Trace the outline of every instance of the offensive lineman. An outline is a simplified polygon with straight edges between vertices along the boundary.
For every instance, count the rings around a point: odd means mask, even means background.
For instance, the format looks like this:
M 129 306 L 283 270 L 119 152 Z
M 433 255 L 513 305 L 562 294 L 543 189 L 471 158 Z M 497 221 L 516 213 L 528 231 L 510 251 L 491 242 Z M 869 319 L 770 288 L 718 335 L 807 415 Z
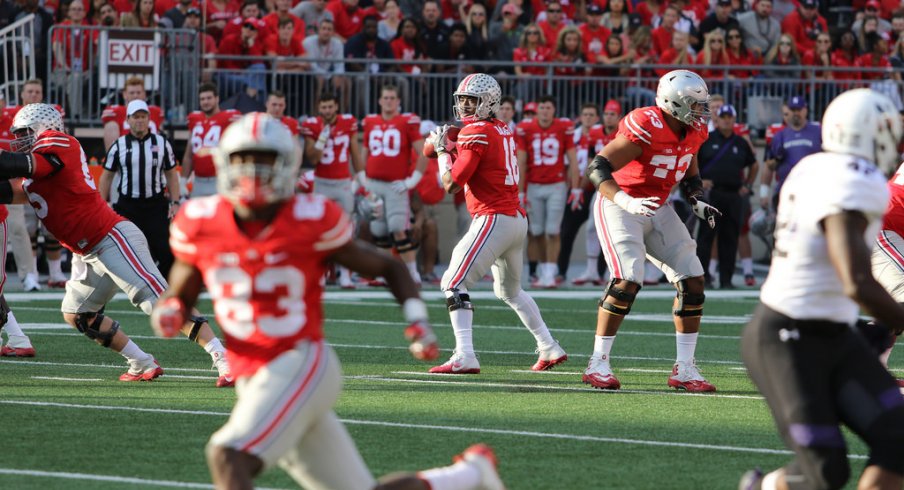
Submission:
M 126 293 L 133 304 L 149 315 L 154 302 L 166 287 L 166 282 L 155 266 L 143 234 L 134 224 L 118 215 L 103 201 L 89 172 L 84 151 L 75 138 L 62 132 L 63 123 L 60 113 L 49 104 L 29 104 L 17 113 L 11 129 L 16 138 L 11 145 L 13 152 L 0 152 L 0 203 L 29 203 L 48 230 L 76 255 L 72 276 L 67 285 L 61 308 L 65 321 L 92 340 L 121 354 L 129 362 L 129 370 L 120 376 L 121 381 L 150 381 L 164 373 L 152 355 L 143 352 L 121 329 L 118 321 L 98 312 L 120 290 Z M 210 355 L 219 373 L 217 387 L 233 386 L 233 381 L 223 347 L 203 317 L 195 316 L 180 329 L 190 340 L 197 341 Z
M 467 291 L 491 269 L 493 274 L 495 295 L 511 307 L 535 338 L 540 359 L 531 368 L 536 371 L 547 370 L 567 360 L 567 354 L 552 337 L 534 300 L 521 288 L 522 254 L 528 224 L 524 210 L 520 207 L 518 194 L 519 174 L 516 142 L 508 125 L 495 117 L 501 98 L 501 90 L 497 81 L 490 75 L 479 73 L 464 77 L 454 94 L 454 115 L 465 124 L 457 138 L 457 158 L 453 165 L 450 143 L 446 135 L 449 127 L 445 126 L 432 132 L 429 142 L 437 154 L 444 187 L 450 193 L 465 192 L 468 211 L 473 217 L 469 230 L 454 248 L 449 267 L 444 274 L 441 282 L 456 340 L 456 348 L 451 358 L 445 363 L 430 369 L 431 373 L 456 374 L 478 374 L 481 367 L 474 352 L 472 338 L 473 308 Z
M 243 117 L 225 132 L 215 155 L 219 195 L 187 202 L 174 221 L 171 242 L 177 261 L 171 272 L 172 284 L 153 312 L 152 325 L 159 336 L 173 336 L 186 318 L 187 307 L 194 305 L 205 282 L 214 300 L 217 318 L 227 336 L 230 358 L 234 363 L 238 399 L 228 422 L 212 436 L 207 448 L 208 463 L 217 489 L 252 489 L 254 476 L 277 463 L 304 488 L 315 490 L 390 490 L 503 490 L 492 451 L 484 445 L 471 446 L 462 455 L 463 461 L 450 467 L 386 478 L 377 484 L 332 408 L 341 390 L 341 369 L 333 349 L 324 340 L 321 277 L 334 260 L 364 274 L 385 276 L 410 325 L 405 331 L 415 358 L 435 359 L 439 350 L 427 319 L 427 309 L 404 265 L 353 238 L 353 223 L 339 205 L 318 194 L 293 195 L 300 161 L 288 130 L 270 115 L 254 113 Z
M 696 253 L 696 246 L 687 229 L 670 205 L 663 206 L 672 187 L 678 183 L 698 217 L 707 221 L 713 228 L 718 210 L 699 200 L 703 193 L 696 153 L 708 136 L 706 123 L 709 94 L 706 84 L 700 76 L 687 70 L 674 70 L 660 78 L 655 106 L 637 108 L 621 120 L 617 137 L 596 156 L 588 167 L 587 176 L 602 195 L 595 201 L 594 218 L 596 228 L 612 279 L 599 304 L 594 351 L 581 380 L 595 388 L 618 390 L 621 384 L 611 371 L 609 354 L 617 332 L 643 283 L 646 257 L 664 272 L 677 290 L 673 313 L 676 330 L 677 359 L 668 382 L 668 386 L 693 392 L 712 392 L 717 388 L 703 378 L 695 364 L 694 356 L 704 301 L 704 272 Z
M 904 310 L 869 273 L 871 248 L 890 197 L 884 174 L 891 172 L 898 160 L 897 146 L 904 132 L 894 103 L 886 96 L 865 88 L 845 92 L 833 100 L 822 117 L 822 152 L 805 157 L 793 168 L 782 186 L 775 235 L 776 240 L 771 268 L 761 291 L 760 302 L 741 337 L 742 357 L 753 382 L 764 395 L 783 440 L 796 456 L 788 465 L 762 476 L 757 470 L 746 473 L 741 482 L 741 489 L 834 489 L 843 487 L 850 476 L 845 439 L 839 426 L 844 423 L 869 446 L 869 458 L 857 485 L 859 489 L 901 489 L 904 484 L 904 401 L 893 377 L 883 367 L 875 354 L 892 335 L 884 326 L 882 335 L 869 338 L 853 330 L 860 308 L 884 325 L 899 331 L 904 327 Z
M 888 183 L 888 188 L 890 192 L 890 200 L 883 219 L 882 228 L 877 237 L 877 243 L 872 252 L 871 261 L 871 266 L 874 277 L 892 296 L 898 303 L 904 305 L 904 164 L 901 164 Z M 886 367 L 892 349 L 890 346 L 879 358 Z M 898 387 L 904 387 L 904 380 L 898 379 Z

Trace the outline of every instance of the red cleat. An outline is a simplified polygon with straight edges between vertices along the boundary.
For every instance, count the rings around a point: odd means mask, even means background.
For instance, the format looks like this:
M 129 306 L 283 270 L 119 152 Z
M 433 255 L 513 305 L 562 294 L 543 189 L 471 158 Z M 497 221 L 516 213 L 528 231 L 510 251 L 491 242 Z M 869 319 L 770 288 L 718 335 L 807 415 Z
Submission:
M 22 348 L 10 347 L 9 345 L 5 345 L 0 348 L 0 356 L 7 357 L 28 357 L 32 358 L 35 357 L 36 353 L 35 349 L 32 347 L 26 347 Z
M 548 349 L 536 349 L 539 356 L 538 360 L 530 369 L 534 371 L 543 371 L 550 370 L 557 365 L 564 363 L 568 358 L 567 354 L 557 342 L 554 346 Z
M 216 383 L 216 387 L 220 388 L 231 387 L 235 387 L 235 379 L 228 375 L 222 375 L 224 376 L 219 376 Z
M 904 388 L 904 379 L 896 379 L 897 384 L 899 388 Z
M 152 366 L 142 371 L 135 372 L 130 368 L 127 372 L 122 374 L 119 378 L 120 381 L 132 382 L 133 381 L 151 381 L 164 374 L 163 370 L 154 358 Z
M 498 474 L 497 467 L 498 465 L 497 458 L 493 450 L 486 444 L 481 443 L 470 446 L 461 453 L 453 458 L 454 463 L 464 462 L 474 465 L 478 470 L 481 477 L 480 488 L 487 490 L 505 490 L 505 487 Z
M 620 389 L 620 381 L 613 375 L 608 359 L 599 359 L 591 358 L 587 368 L 582 377 L 582 382 L 590 385 L 595 388 L 606 390 L 616 390 Z
M 745 275 L 745 280 L 744 278 L 745 284 L 746 286 L 750 286 L 751 287 L 756 285 L 756 280 L 754 276 L 752 275 Z
M 716 392 L 716 387 L 703 378 L 696 366 L 694 361 L 687 363 L 676 363 L 673 367 L 672 375 L 668 380 L 668 386 L 678 389 L 683 389 L 689 392 Z
M 56 289 L 65 289 L 67 281 L 67 280 L 56 281 L 52 280 L 48 280 L 47 285 L 49 288 Z
M 441 365 L 432 368 L 427 372 L 435 374 L 480 374 L 480 365 L 475 355 L 467 356 L 456 352 L 447 362 Z

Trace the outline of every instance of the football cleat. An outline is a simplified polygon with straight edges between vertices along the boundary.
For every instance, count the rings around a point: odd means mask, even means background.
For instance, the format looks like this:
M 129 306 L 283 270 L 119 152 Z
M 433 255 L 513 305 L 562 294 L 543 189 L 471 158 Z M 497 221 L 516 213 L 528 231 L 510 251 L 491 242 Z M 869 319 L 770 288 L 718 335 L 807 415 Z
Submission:
M 488 445 L 480 443 L 471 446 L 464 450 L 461 454 L 454 457 L 453 462 L 457 463 L 464 462 L 472 465 L 478 469 L 481 479 L 479 488 L 482 490 L 505 490 L 505 487 L 498 474 L 497 467 L 497 459 L 494 452 Z
M 151 356 L 151 363 L 141 368 L 136 369 L 132 367 L 125 373 L 120 376 L 118 380 L 127 382 L 138 381 L 150 381 L 164 374 L 163 370 L 155 359 Z
M 405 337 L 410 343 L 409 350 L 415 359 L 428 361 L 435 360 L 439 355 L 439 349 L 437 339 L 430 326 L 424 321 L 418 321 L 413 323 L 406 328 L 404 333 Z
M 536 371 L 543 371 L 550 370 L 555 366 L 564 363 L 568 358 L 567 354 L 557 342 L 551 348 L 545 349 L 538 348 L 536 351 L 539 355 L 537 362 L 531 367 L 531 370 Z
M 586 272 L 579 277 L 572 280 L 572 284 L 577 286 L 593 284 L 599 286 L 603 285 L 603 281 L 597 274 L 593 274 Z
M 231 387 L 235 386 L 235 379 L 228 374 L 219 376 L 216 383 L 216 387 L 221 388 L 227 387 Z
M 672 373 L 668 380 L 668 386 L 678 389 L 683 389 L 689 392 L 716 392 L 716 387 L 703 378 L 695 364 L 694 359 L 689 363 L 678 362 L 674 365 Z
M 582 377 L 582 383 L 589 384 L 595 388 L 606 390 L 616 390 L 620 389 L 620 381 L 613 375 L 608 358 L 595 358 L 591 357 L 590 361 Z
M 427 372 L 435 374 L 480 374 L 480 365 L 475 355 L 466 355 L 461 353 L 455 352 L 447 362 L 441 365 L 432 368 Z
M 225 356 L 225 352 L 212 352 L 213 363 L 213 367 L 217 369 L 218 373 L 218 378 L 216 384 L 217 388 L 226 387 L 231 387 L 235 385 L 235 380 L 231 375 L 230 369 L 227 358 Z
M 56 280 L 52 279 L 48 279 L 47 286 L 52 289 L 65 289 L 67 281 L 66 279 L 59 280 L 59 279 Z
M 738 490 L 755 490 L 760 488 L 763 476 L 763 472 L 758 468 L 747 471 L 742 477 L 738 486 Z
M 747 274 L 749 275 L 745 275 L 744 281 L 746 286 L 751 286 L 751 287 L 756 285 L 756 281 L 755 277 L 751 274 Z
M 23 289 L 25 292 L 40 291 L 41 287 L 36 276 L 33 274 L 27 274 L 23 281 Z
M 31 346 L 27 347 L 12 347 L 7 344 L 1 347 L 0 348 L 0 356 L 5 357 L 27 357 L 31 358 L 35 357 L 36 353 L 35 349 Z

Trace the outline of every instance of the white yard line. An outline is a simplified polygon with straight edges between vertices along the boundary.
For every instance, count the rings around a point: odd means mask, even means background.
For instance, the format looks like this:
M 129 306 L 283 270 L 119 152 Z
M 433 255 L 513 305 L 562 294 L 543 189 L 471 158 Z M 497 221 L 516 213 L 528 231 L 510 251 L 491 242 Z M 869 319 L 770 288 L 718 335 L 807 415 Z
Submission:
M 134 485 L 147 485 L 160 487 L 179 488 L 210 489 L 214 488 L 213 484 L 184 482 L 167 480 L 155 480 L 131 477 L 125 477 L 94 474 L 62 472 L 56 472 L 7 468 L 0 468 L 0 474 L 24 476 L 61 479 L 70 480 L 81 480 L 127 484 Z M 276 490 L 262 487 L 254 487 L 260 490 Z
M 400 423 L 383 421 L 352 419 L 340 419 L 344 423 L 350 425 L 361 425 L 407 429 L 448 431 L 459 433 L 463 432 L 547 439 L 554 439 L 600 443 L 611 443 L 663 447 L 671 447 L 719 451 L 776 455 L 792 455 L 791 450 L 721 445 L 716 445 L 670 441 L 622 438 L 556 433 L 487 428 Z M 230 413 L 207 411 L 163 409 L 100 405 L 70 404 L 21 400 L 0 400 L 0 404 L 42 407 L 126 411 L 146 412 L 185 415 L 201 415 L 225 417 Z M 866 455 L 848 455 L 855 459 L 866 459 Z
M 62 381 L 92 382 L 97 382 L 104 381 L 104 379 L 98 378 L 84 378 L 62 377 L 40 376 L 31 376 L 31 379 L 43 380 Z
M 47 361 L 23 360 L 9 359 L 0 359 L 0 364 L 22 364 L 37 365 L 54 366 L 77 367 L 100 368 L 116 369 L 119 370 L 128 368 L 127 365 L 98 364 L 80 363 L 53 362 Z M 183 368 L 179 368 L 163 367 L 166 372 L 172 371 L 179 372 L 204 372 L 209 373 L 213 370 L 207 369 Z
M 549 370 L 544 371 L 522 370 L 510 370 L 510 372 L 515 373 L 530 374 L 545 375 L 549 374 L 554 375 L 567 375 L 578 376 L 584 373 L 581 371 L 571 371 Z M 660 369 L 625 368 L 613 369 L 617 372 L 634 372 L 645 373 L 666 374 L 670 374 L 672 370 Z

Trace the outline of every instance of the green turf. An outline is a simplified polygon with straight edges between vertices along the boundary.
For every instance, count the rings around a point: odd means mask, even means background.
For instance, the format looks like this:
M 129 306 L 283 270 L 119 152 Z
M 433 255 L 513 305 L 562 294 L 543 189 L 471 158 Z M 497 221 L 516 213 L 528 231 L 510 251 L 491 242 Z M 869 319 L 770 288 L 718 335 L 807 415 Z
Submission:
M 668 321 L 671 299 L 640 296 L 613 349 L 613 366 L 622 383 L 622 393 L 596 392 L 579 381 L 592 346 L 596 312 L 595 299 L 537 299 L 544 317 L 572 359 L 553 373 L 524 373 L 535 360 L 533 339 L 500 300 L 475 300 L 475 341 L 483 372 L 477 377 L 425 377 L 427 366 L 408 357 L 398 307 L 386 299 L 327 301 L 327 333 L 343 363 L 346 387 L 336 408 L 375 475 L 445 465 L 458 451 L 479 440 L 492 444 L 500 459 L 500 471 L 510 489 L 579 489 L 604 488 L 733 489 L 743 471 L 758 465 L 769 470 L 789 460 L 774 427 L 762 400 L 741 368 L 738 335 L 756 300 L 707 298 L 706 315 L 726 317 L 722 323 L 706 320 L 697 351 L 698 365 L 719 390 L 716 396 L 679 394 L 665 385 L 675 351 L 672 323 Z M 234 400 L 233 390 L 215 388 L 208 355 L 187 341 L 154 339 L 145 317 L 124 301 L 115 301 L 106 309 L 145 350 L 155 355 L 168 373 L 153 383 L 122 383 L 115 380 L 126 367 L 123 359 L 68 329 L 27 329 L 39 353 L 35 360 L 0 360 L 0 424 L 6 441 L 0 463 L 0 489 L 85 489 L 152 488 L 158 485 L 14 474 L 9 471 L 75 473 L 201 484 L 210 482 L 202 451 L 207 438 L 224 422 Z M 10 301 L 21 323 L 61 323 L 57 301 Z M 446 356 L 454 342 L 442 301 L 432 301 L 430 312 Z M 258 486 L 295 489 L 289 478 L 276 468 L 258 478 Z M 848 434 L 851 453 L 863 456 L 866 447 Z M 864 466 L 862 457 L 851 460 L 855 475 Z M 201 304 L 202 311 L 211 311 L 210 303 Z M 126 407 L 159 411 L 132 411 Z

